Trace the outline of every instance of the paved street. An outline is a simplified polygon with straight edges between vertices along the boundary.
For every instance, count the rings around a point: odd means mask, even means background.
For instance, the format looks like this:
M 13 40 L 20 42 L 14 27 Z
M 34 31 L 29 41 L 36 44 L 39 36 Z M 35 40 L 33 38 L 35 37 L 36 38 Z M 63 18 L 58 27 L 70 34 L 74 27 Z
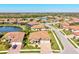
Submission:
M 60 53 L 63 54 L 61 53 L 68 54 L 78 54 L 79 52 L 68 40 L 67 37 L 64 36 L 59 30 L 54 28 L 54 27 L 47 25 L 49 27 L 54 31 L 62 43 L 64 47 L 64 50 Z

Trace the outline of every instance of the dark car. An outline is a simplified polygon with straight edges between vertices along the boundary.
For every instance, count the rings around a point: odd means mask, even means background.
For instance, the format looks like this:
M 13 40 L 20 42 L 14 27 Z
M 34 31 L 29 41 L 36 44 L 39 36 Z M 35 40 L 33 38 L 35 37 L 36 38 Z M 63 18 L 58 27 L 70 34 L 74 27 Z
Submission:
M 17 45 L 13 45 L 13 47 L 11 48 L 16 49 Z

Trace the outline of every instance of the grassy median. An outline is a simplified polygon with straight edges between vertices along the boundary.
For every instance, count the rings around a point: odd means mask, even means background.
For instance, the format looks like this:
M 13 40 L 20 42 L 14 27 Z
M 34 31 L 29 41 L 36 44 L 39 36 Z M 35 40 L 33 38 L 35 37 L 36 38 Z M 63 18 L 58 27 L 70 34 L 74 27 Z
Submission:
M 51 46 L 53 50 L 60 50 L 58 45 L 52 33 L 50 32 L 52 31 L 48 31 L 51 41 Z

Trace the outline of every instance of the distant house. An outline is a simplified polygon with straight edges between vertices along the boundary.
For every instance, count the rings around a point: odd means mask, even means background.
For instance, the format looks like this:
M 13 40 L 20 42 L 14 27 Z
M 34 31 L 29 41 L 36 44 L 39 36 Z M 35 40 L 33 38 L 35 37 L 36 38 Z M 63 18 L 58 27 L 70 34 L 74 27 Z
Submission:
M 66 21 L 67 21 L 71 20 L 68 18 L 63 19 Z
M 79 26 L 69 26 L 69 29 L 73 32 L 79 32 Z
M 16 23 L 17 19 L 15 18 L 9 18 L 8 21 L 10 23 Z
M 59 20 L 55 18 L 54 18 L 50 20 L 53 22 L 56 23 L 60 22 L 59 21 Z
M 28 24 L 29 26 L 38 25 L 40 23 L 35 21 L 30 21 Z
M 67 22 L 71 23 L 79 23 L 79 18 L 71 18 L 72 19 Z
M 20 25 L 25 24 L 28 22 L 24 20 L 22 21 L 17 21 L 17 24 L 22 24 Z
M 60 23 L 60 28 L 62 28 L 68 30 L 69 28 L 69 23 L 65 22 L 61 22 L 63 23 Z
M 72 21 L 76 23 L 79 22 L 79 18 L 73 18 Z
M 35 44 L 39 44 L 40 42 L 40 40 L 50 40 L 50 38 L 47 31 L 38 31 L 36 32 L 30 33 L 29 38 L 27 39 L 29 39 L 31 43 Z
M 48 20 L 48 18 L 46 17 L 41 17 L 41 20 Z
M 52 19 L 54 17 L 52 16 L 47 16 L 48 19 Z
M 0 23 L 3 24 L 1 23 L 6 23 L 8 20 L 8 18 L 0 18 Z
M 16 18 L 0 18 L 0 23 L 15 23 L 16 22 Z
M 37 24 L 39 25 L 35 25 L 31 27 L 31 29 L 36 31 L 39 30 L 45 30 L 45 26 L 42 24 Z
M 75 32 L 73 33 L 75 38 L 78 39 L 79 39 L 79 32 Z
M 27 18 L 28 21 L 33 21 L 35 19 L 33 18 Z

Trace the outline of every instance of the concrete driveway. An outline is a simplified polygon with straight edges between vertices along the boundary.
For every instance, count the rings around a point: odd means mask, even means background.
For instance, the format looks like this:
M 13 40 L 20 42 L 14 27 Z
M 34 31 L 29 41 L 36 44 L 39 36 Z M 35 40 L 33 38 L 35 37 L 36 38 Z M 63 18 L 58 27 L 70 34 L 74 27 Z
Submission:
M 51 45 L 50 40 L 41 40 L 40 43 L 40 49 L 41 47 L 40 53 L 42 53 L 47 54 L 45 53 L 49 54 L 47 53 L 52 53 Z

